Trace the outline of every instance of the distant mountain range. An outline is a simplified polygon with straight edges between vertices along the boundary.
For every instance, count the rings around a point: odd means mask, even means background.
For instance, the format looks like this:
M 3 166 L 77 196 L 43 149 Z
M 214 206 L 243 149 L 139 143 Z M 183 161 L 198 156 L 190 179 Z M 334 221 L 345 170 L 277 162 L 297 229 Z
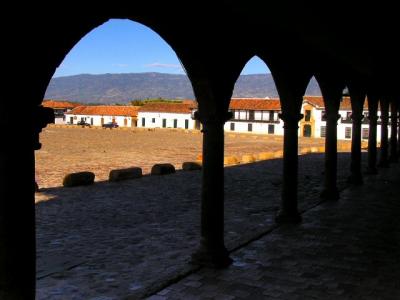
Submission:
M 183 75 L 159 73 L 124 73 L 122 74 L 107 74 L 95 75 L 85 74 L 54 78 L 50 82 L 45 95 L 45 99 L 56 99 L 74 101 L 82 103 L 119 104 L 127 103 L 132 100 L 154 98 L 179 99 L 195 99 L 191 84 L 187 76 Z M 277 97 L 278 95 L 271 74 L 255 74 L 253 75 L 241 75 L 236 84 L 233 97 Z M 307 95 L 322 95 L 317 83 L 313 77 L 306 92 Z

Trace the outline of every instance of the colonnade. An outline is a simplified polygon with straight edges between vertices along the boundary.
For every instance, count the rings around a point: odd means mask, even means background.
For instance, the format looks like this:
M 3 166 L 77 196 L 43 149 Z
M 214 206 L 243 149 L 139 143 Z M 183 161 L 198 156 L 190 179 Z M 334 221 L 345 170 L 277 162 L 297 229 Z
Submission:
M 363 173 L 372 174 L 377 174 L 378 170 L 377 165 L 381 167 L 388 167 L 390 163 L 396 162 L 399 154 L 398 122 L 397 122 L 399 111 L 397 103 L 377 96 L 359 87 L 349 88 L 352 107 L 352 144 L 348 183 L 355 185 L 363 185 Z M 201 112 L 201 102 L 199 102 L 199 110 L 197 117 L 203 124 L 203 166 L 202 189 L 201 222 L 201 237 L 200 248 L 192 257 L 192 261 L 197 264 L 218 267 L 227 266 L 231 261 L 224 245 L 224 192 L 223 149 L 224 145 L 223 124 L 230 118 L 229 111 L 206 117 Z M 298 209 L 298 197 L 297 193 L 298 177 L 298 123 L 303 117 L 300 113 L 297 96 L 292 99 L 283 97 L 289 102 L 281 105 L 282 109 L 280 116 L 284 123 L 283 164 L 281 199 L 281 205 L 275 220 L 280 224 L 289 223 L 293 224 L 300 223 L 302 219 Z M 325 168 L 323 182 L 324 188 L 320 196 L 327 201 L 338 200 L 340 196 L 337 186 L 337 122 L 340 117 L 339 112 L 340 102 L 343 96 L 343 85 L 329 86 L 321 84 L 326 111 Z M 362 170 L 361 151 L 361 125 L 364 118 L 369 118 L 368 157 L 366 170 Z M 380 117 L 382 134 L 378 164 L 377 130 L 378 118 L 378 104 L 382 108 Z M 368 104 L 368 117 L 361 114 L 366 100 Z M 389 140 L 388 133 L 389 120 L 390 118 L 391 134 Z
M 375 174 L 378 167 L 387 167 L 398 160 L 399 146 L 397 82 L 392 78 L 399 66 L 396 26 L 384 23 L 392 19 L 371 9 L 369 15 L 346 11 L 353 22 L 340 22 L 326 17 L 326 5 L 319 10 L 300 5 L 294 8 L 284 2 L 256 4 L 205 1 L 202 5 L 184 7 L 177 1 L 155 4 L 151 1 L 130 6 L 108 5 L 102 10 L 93 8 L 91 15 L 72 5 L 74 20 L 70 14 L 61 15 L 57 9 L 31 12 L 18 6 L 19 26 L 9 29 L 6 25 L 3 40 L 6 60 L 11 63 L 2 70 L 6 75 L 2 97 L 2 129 L 11 136 L 3 139 L 0 156 L 0 299 L 35 299 L 35 246 L 34 151 L 40 147 L 39 132 L 49 121 L 49 115 L 40 105 L 50 80 L 56 69 L 74 45 L 91 30 L 112 18 L 131 19 L 150 27 L 165 39 L 178 56 L 191 82 L 198 104 L 197 118 L 203 125 L 203 163 L 201 193 L 201 238 L 198 249 L 192 256 L 193 263 L 218 267 L 228 266 L 231 262 L 224 241 L 224 173 L 223 162 L 224 142 L 223 125 L 230 117 L 228 109 L 234 85 L 246 62 L 256 54 L 269 65 L 281 101 L 282 113 L 280 117 L 284 121 L 283 174 L 280 210 L 275 220 L 279 223 L 298 223 L 302 221 L 298 209 L 298 122 L 302 117 L 300 113 L 301 103 L 310 78 L 314 75 L 319 81 L 325 104 L 327 116 L 325 168 L 323 198 L 327 200 L 336 200 L 340 197 L 337 187 L 337 136 L 336 127 L 340 101 L 344 87 L 348 87 L 353 108 L 353 134 L 349 183 L 362 185 L 361 154 L 360 140 L 361 136 L 362 107 L 367 95 L 369 108 L 368 173 Z M 377 108 L 380 104 L 381 142 L 378 150 L 376 140 Z M 373 33 L 365 20 L 375 19 Z M 22 118 L 16 121 L 16 113 L 23 109 Z M 342 7 L 336 6 L 338 14 L 342 16 Z M 388 135 L 390 109 L 391 136 Z M 319 30 L 309 30 L 317 24 Z M 23 70 L 27 75 L 20 77 Z M 28 37 L 35 40 L 28 43 Z

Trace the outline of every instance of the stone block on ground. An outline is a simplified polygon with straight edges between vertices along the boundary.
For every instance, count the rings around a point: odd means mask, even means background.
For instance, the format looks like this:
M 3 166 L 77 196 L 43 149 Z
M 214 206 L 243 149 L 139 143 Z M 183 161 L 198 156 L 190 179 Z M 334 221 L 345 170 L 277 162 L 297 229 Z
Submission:
M 311 149 L 307 147 L 305 148 L 301 148 L 300 150 L 300 154 L 306 154 L 311 153 Z
M 109 181 L 115 182 L 118 181 L 125 180 L 134 179 L 142 177 L 142 169 L 138 167 L 134 167 L 130 168 L 120 169 L 111 170 L 109 174 Z
M 90 185 L 94 183 L 95 175 L 93 172 L 85 171 L 83 172 L 71 173 L 66 175 L 63 180 L 63 186 L 66 187 L 70 187 L 84 185 Z
M 199 170 L 203 169 L 202 168 L 202 167 L 201 163 L 197 162 L 184 162 L 182 165 L 182 169 L 186 171 Z
M 224 157 L 224 165 L 229 165 L 238 164 L 239 162 L 237 158 L 238 157 L 232 156 L 227 156 L 229 157 Z
M 175 168 L 172 164 L 168 163 L 163 163 L 161 164 L 156 164 L 152 167 L 151 171 L 151 175 L 164 175 L 168 174 L 175 173 Z
M 266 160 L 273 159 L 274 157 L 274 153 L 272 152 L 261 152 L 263 153 L 259 153 L 258 158 L 260 160 Z
M 242 163 L 251 163 L 256 161 L 255 157 L 254 156 L 250 154 L 251 155 L 243 155 L 242 158 Z

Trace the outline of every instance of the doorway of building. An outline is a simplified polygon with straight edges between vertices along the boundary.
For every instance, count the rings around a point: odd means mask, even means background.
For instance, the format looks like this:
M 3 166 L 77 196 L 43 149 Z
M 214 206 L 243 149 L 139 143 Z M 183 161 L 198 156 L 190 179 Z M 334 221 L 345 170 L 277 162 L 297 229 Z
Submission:
M 311 137 L 311 131 L 312 133 L 311 126 L 311 125 L 306 124 L 305 126 L 304 124 L 303 131 L 303 136 L 306 137 Z

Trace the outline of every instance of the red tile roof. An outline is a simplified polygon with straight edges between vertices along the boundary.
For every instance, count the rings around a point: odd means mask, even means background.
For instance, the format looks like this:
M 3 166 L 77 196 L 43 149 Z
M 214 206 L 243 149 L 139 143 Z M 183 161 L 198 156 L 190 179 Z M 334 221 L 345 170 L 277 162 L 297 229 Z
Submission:
M 55 108 L 74 108 L 80 106 L 81 104 L 73 102 L 60 100 L 56 100 L 46 99 L 47 100 L 43 100 L 42 104 L 44 107 Z
M 303 99 L 304 102 L 307 102 L 312 105 L 318 108 L 324 108 L 325 106 L 322 96 L 304 96 Z
M 138 112 L 139 106 L 79 106 L 74 109 L 67 114 L 84 115 L 91 115 L 122 116 L 127 116 L 136 117 Z
M 156 103 L 148 103 L 144 105 L 140 108 L 140 112 L 155 112 L 176 113 L 183 113 L 181 114 L 191 113 L 192 110 L 197 108 L 197 104 L 193 101 L 194 102 L 189 104 L 185 103 L 160 103 L 162 102 Z
M 325 105 L 322 96 L 304 96 L 304 101 L 306 101 L 312 105 L 313 105 L 318 108 L 325 108 Z M 351 104 L 350 97 L 344 96 L 340 104 L 340 110 L 351 110 L 352 108 Z M 364 110 L 367 110 L 368 108 L 368 104 L 367 99 L 364 103 Z
M 275 98 L 271 99 L 259 98 L 232 98 L 230 103 L 229 108 L 233 110 L 280 110 L 281 108 L 279 99 Z

